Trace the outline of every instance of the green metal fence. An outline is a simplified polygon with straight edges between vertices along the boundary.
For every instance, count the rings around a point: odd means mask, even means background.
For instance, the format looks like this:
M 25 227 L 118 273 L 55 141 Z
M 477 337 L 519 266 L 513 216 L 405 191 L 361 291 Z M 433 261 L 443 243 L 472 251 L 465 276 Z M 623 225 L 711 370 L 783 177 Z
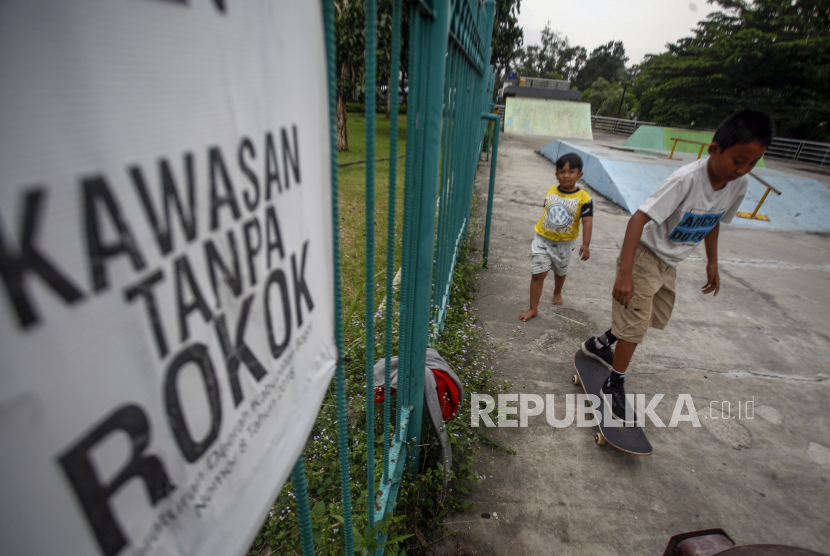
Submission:
M 455 2 L 452 8 L 444 92 L 445 107 L 443 122 L 439 208 L 435 263 L 435 285 L 433 296 L 433 325 L 436 332 L 442 331 L 448 303 L 453 272 L 459 249 L 464 241 L 468 227 L 475 173 L 483 143 L 486 121 L 481 114 L 489 111 L 493 85 L 493 73 L 485 63 L 490 57 L 490 38 L 492 31 L 494 2 L 474 6 L 469 2 Z
M 376 422 L 373 391 L 374 342 L 375 150 L 377 0 L 365 0 L 366 90 L 366 267 L 365 323 L 366 365 L 367 489 L 375 503 L 369 505 L 369 526 L 393 509 L 403 473 L 417 472 L 423 410 L 425 357 L 430 333 L 440 333 L 443 327 L 456 260 L 468 230 L 475 174 L 492 108 L 493 70 L 488 66 L 495 0 L 424 0 L 406 3 L 410 11 L 406 165 L 405 170 L 402 257 L 398 323 L 393 320 L 393 296 L 397 118 L 392 118 L 388 204 L 385 319 L 384 324 L 386 389 L 382 414 L 383 468 L 380 484 L 375 484 L 374 442 Z M 331 135 L 332 211 L 334 230 L 335 325 L 340 356 L 335 374 L 345 554 L 354 553 L 347 424 L 340 266 L 337 178 L 334 7 L 332 0 L 323 0 L 329 87 Z M 292 474 L 304 554 L 315 553 L 302 456 Z M 396 114 L 400 55 L 402 0 L 393 0 L 391 78 L 392 114 Z M 393 418 L 389 388 L 394 329 L 398 329 L 398 385 Z M 497 139 L 493 143 L 491 178 L 495 175 Z

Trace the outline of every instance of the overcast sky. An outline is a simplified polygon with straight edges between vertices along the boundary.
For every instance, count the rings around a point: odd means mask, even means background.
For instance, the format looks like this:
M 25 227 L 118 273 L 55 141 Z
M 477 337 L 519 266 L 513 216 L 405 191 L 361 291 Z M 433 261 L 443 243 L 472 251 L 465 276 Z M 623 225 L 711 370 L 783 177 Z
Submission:
M 568 37 L 571 46 L 579 45 L 585 47 L 589 55 L 594 48 L 613 40 L 622 40 L 629 60 L 627 66 L 641 62 L 646 54 L 658 54 L 666 51 L 666 44 L 692 35 L 692 29 L 711 12 L 716 10 L 704 0 L 521 0 L 519 24 L 524 29 L 524 46 L 540 44 L 541 32 L 549 19 L 553 29 L 561 32 Z

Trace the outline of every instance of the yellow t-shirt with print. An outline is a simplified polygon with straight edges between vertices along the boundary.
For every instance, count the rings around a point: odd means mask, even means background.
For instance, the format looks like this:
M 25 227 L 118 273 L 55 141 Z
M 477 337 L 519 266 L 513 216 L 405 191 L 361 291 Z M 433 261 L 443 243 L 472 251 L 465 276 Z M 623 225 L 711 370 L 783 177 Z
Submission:
M 542 236 L 552 241 L 563 242 L 571 241 L 578 238 L 580 225 L 582 217 L 593 216 L 593 205 L 590 195 L 580 188 L 570 192 L 562 192 L 558 184 L 551 187 L 546 193 L 543 213 L 534 230 Z

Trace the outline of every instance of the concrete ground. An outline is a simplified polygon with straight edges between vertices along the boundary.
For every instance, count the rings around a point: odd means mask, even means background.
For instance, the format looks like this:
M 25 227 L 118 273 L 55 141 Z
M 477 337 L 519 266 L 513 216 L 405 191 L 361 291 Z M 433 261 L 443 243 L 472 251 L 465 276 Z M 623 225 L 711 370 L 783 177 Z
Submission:
M 518 452 L 515 456 L 485 446 L 480 450 L 476 472 L 485 477 L 472 494 L 475 509 L 447 518 L 444 534 L 457 533 L 439 544 L 434 554 L 524 555 L 661 555 L 671 535 L 709 528 L 723 528 L 738 544 L 777 543 L 830 553 L 830 332 L 830 242 L 827 234 L 769 231 L 724 225 L 720 235 L 719 252 L 722 289 L 717 297 L 699 293 L 706 280 L 703 246 L 677 269 L 677 306 L 666 330 L 651 330 L 635 354 L 626 382 L 628 393 L 665 394 L 655 413 L 668 424 L 679 394 L 690 394 L 700 419 L 700 428 L 683 421 L 675 428 L 656 428 L 649 420 L 646 431 L 655 451 L 650 457 L 637 457 L 594 443 L 595 428 L 551 428 L 543 415 L 530 417 L 527 428 L 497 428 L 489 434 Z M 539 316 L 523 324 L 517 314 L 527 309 L 530 277 L 529 254 L 532 228 L 540 215 L 543 194 L 555 179 L 553 163 L 536 153 L 550 138 L 501 135 L 488 267 L 481 275 L 475 309 L 488 332 L 511 348 L 497 362 L 497 376 L 512 382 L 509 393 L 553 394 L 557 404 L 581 390 L 571 384 L 573 354 L 585 338 L 608 329 L 615 264 L 629 214 L 597 195 L 590 261 L 572 261 L 564 291 L 565 306 L 551 306 L 553 280 L 546 280 Z M 476 188 L 486 200 L 489 165 L 480 165 Z M 732 419 L 726 419 L 724 402 L 730 402 Z M 745 402 L 754 400 L 754 410 L 747 415 Z

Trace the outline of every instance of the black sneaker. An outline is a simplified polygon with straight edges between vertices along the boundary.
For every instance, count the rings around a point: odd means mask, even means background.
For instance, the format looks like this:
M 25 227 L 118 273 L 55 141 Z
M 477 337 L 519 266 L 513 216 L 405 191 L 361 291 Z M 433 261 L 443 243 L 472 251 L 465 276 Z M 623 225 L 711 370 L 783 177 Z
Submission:
M 605 365 L 608 369 L 612 369 L 614 356 L 612 348 L 605 346 L 601 348 L 596 347 L 597 342 L 595 337 L 591 337 L 581 345 L 581 350 L 585 355 L 594 359 Z
M 600 398 L 603 404 L 610 403 L 612 418 L 621 421 L 627 425 L 635 425 L 637 422 L 637 417 L 634 411 L 630 406 L 625 396 L 624 386 L 615 384 L 607 379 L 600 390 Z M 600 406 L 604 417 L 606 415 L 604 407 Z

